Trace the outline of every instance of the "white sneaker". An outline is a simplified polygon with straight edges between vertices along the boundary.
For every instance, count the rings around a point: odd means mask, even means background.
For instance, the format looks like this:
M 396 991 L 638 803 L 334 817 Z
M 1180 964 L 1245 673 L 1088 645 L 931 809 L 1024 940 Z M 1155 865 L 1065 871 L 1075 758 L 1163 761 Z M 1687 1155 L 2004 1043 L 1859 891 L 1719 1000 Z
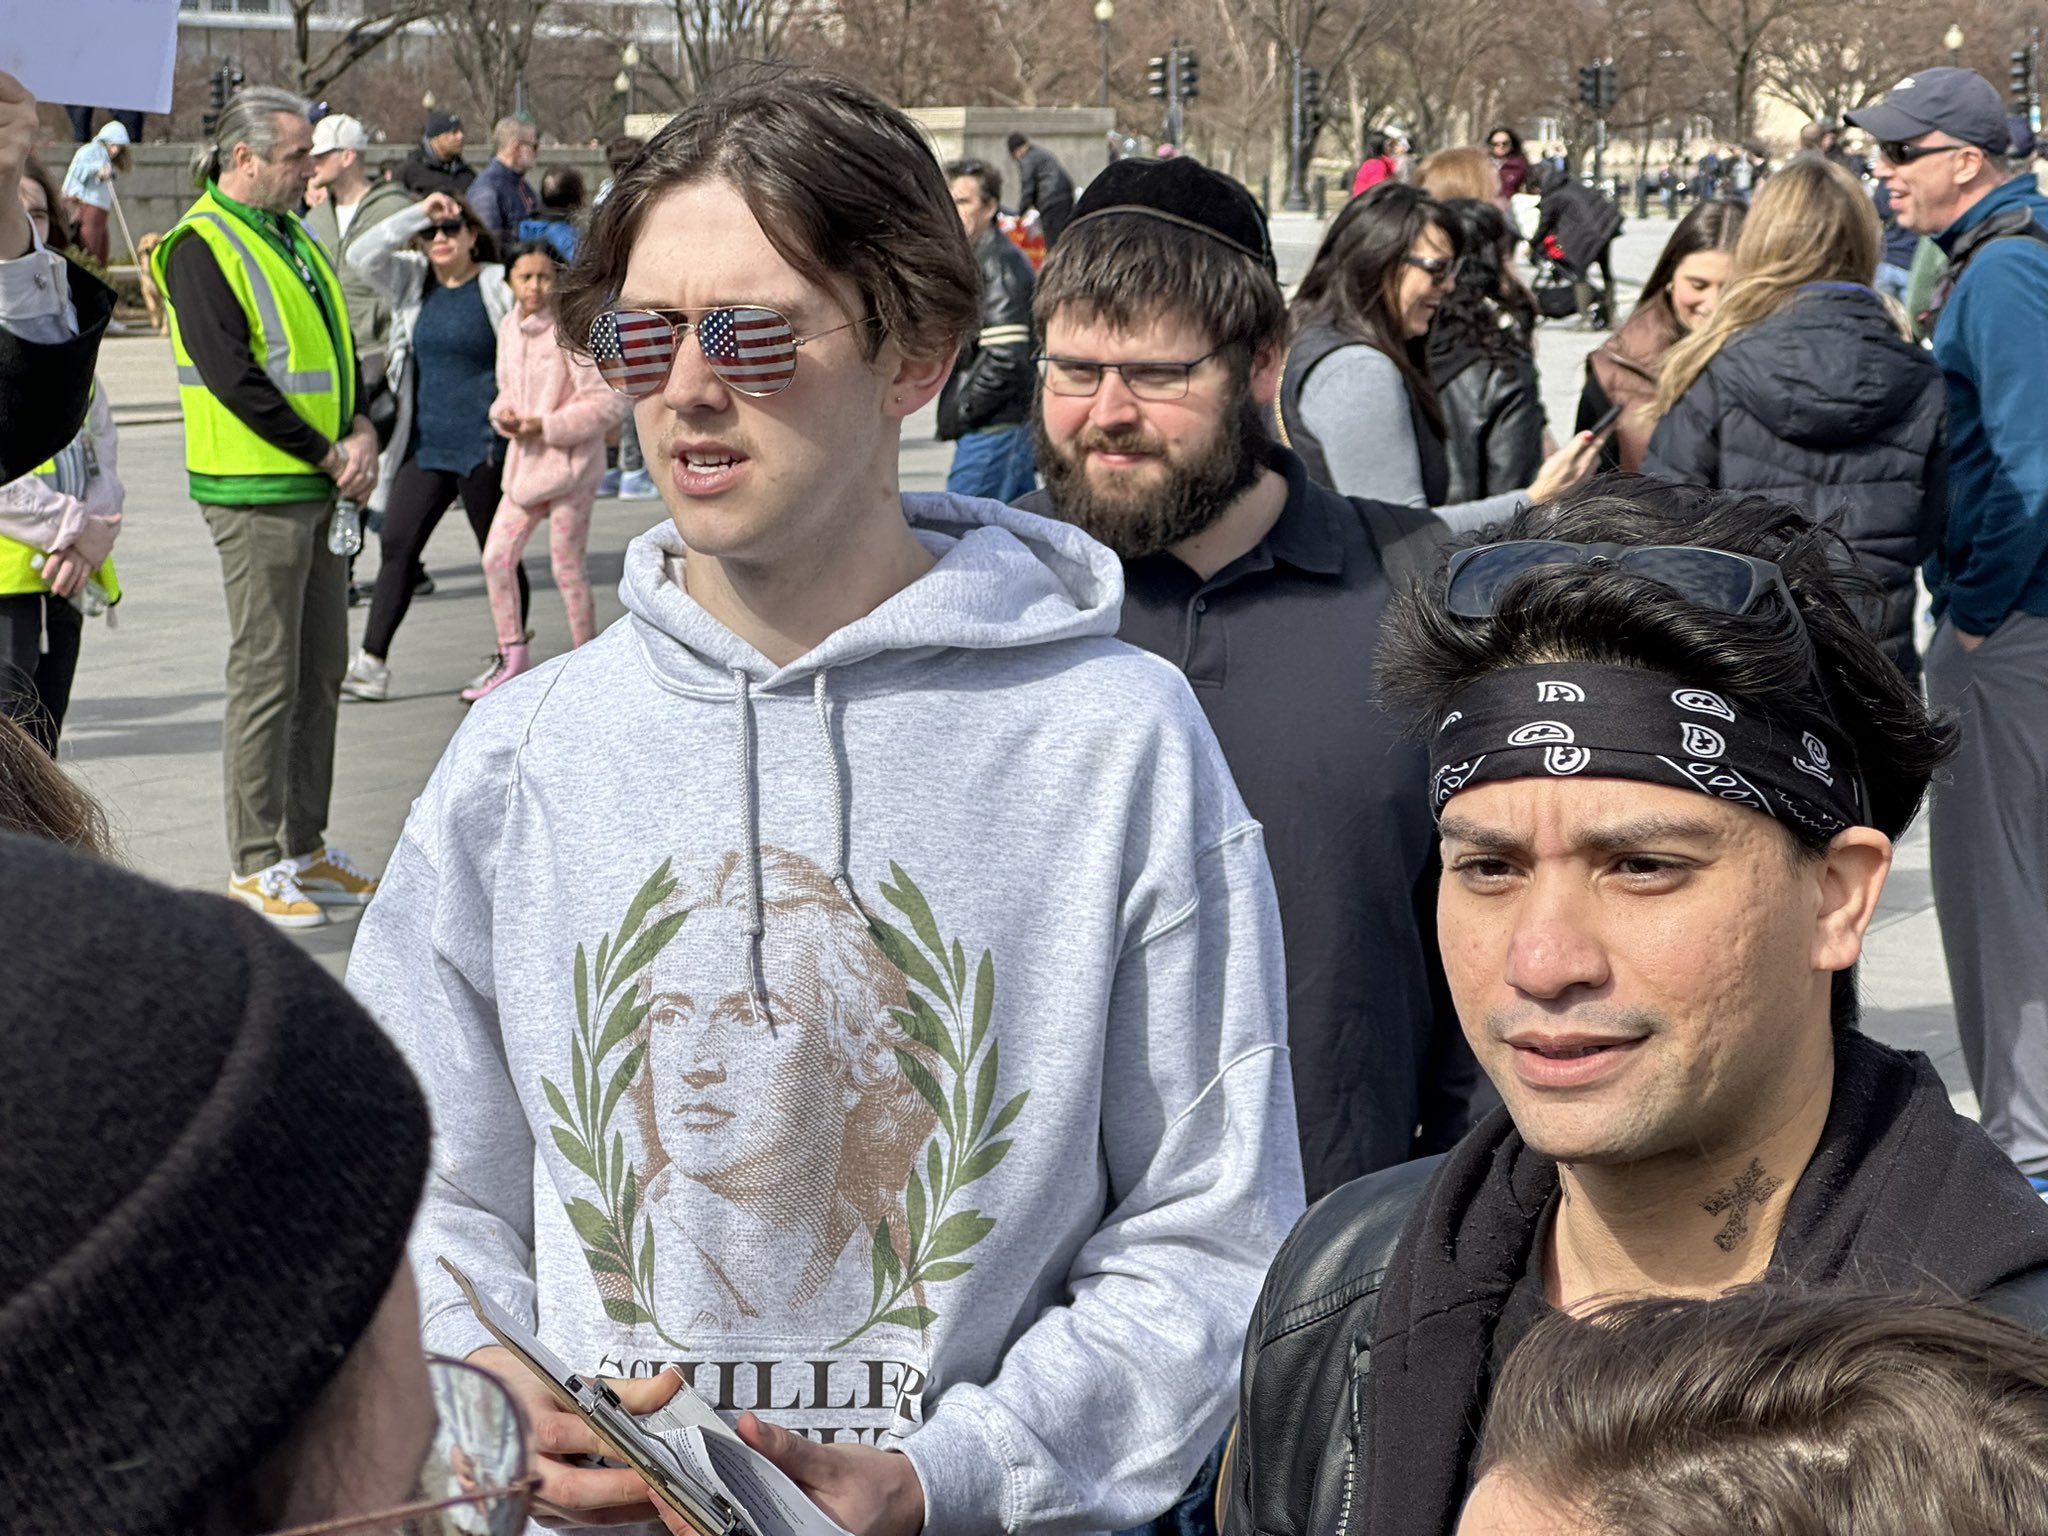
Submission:
M 344 696 L 366 701 L 384 701 L 389 698 L 390 670 L 388 664 L 360 651 L 339 686 Z
M 296 866 L 289 859 L 244 877 L 231 877 L 228 892 L 231 898 L 257 911 L 272 924 L 281 928 L 307 928 L 324 925 L 329 920 L 321 907 L 311 900 L 298 883 Z

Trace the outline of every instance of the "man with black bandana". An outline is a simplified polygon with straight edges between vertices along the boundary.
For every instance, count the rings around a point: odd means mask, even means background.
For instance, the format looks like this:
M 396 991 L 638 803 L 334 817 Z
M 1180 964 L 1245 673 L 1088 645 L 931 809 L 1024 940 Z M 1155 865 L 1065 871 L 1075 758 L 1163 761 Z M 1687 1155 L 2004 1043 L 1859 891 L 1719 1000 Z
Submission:
M 1859 1034 L 1853 973 L 1893 852 L 1955 740 L 1858 624 L 1855 578 L 1829 559 L 1833 537 L 1786 504 L 1612 476 L 1564 502 L 1520 513 L 1491 546 L 1470 545 L 1390 617 L 1380 663 L 1382 694 L 1427 743 L 1445 872 L 1437 927 L 1464 1032 L 1506 1103 L 1445 1157 L 1357 1181 L 1309 1212 L 1275 1262 L 1247 1337 L 1226 1530 L 1433 1533 L 1455 1524 L 1494 1379 L 1514 1345 L 1544 1314 L 1637 1295 L 1711 1296 L 1758 1279 L 1958 1293 L 2039 1326 L 2048 1320 L 2048 1210 L 1981 1129 L 1957 1115 L 1926 1058 L 1893 1051 Z
M 1444 532 L 1425 510 L 1350 501 L 1312 482 L 1298 457 L 1273 445 L 1265 425 L 1284 352 L 1286 319 L 1264 220 L 1248 192 L 1230 177 L 1184 159 L 1117 161 L 1091 183 L 1041 277 L 1033 302 L 1044 358 L 1033 420 L 1044 490 L 1018 503 L 1078 525 L 1122 557 L 1126 592 L 1118 635 L 1177 664 L 1192 684 L 1250 809 L 1263 825 L 1281 907 L 1289 985 L 1289 1036 L 1309 1199 L 1415 1154 L 1448 1146 L 1464 1128 L 1478 1075 L 1456 1032 L 1430 933 L 1437 870 L 1424 797 L 1424 757 L 1371 702 L 1371 657 L 1399 561 L 1420 567 Z

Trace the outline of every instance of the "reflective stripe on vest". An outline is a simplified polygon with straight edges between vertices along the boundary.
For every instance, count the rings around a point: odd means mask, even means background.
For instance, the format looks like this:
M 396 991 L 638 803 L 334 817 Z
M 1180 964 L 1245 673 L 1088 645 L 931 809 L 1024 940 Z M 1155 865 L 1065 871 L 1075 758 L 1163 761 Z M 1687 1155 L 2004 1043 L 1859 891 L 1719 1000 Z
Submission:
M 342 415 L 354 373 L 353 342 L 348 333 L 345 301 L 325 255 L 309 241 L 293 250 L 308 266 L 328 313 L 283 255 L 214 198 L 210 189 L 193 206 L 151 258 L 161 290 L 169 292 L 164 278 L 169 254 L 180 238 L 204 239 L 248 317 L 252 356 L 296 413 L 328 438 L 340 438 L 347 428 Z M 317 467 L 272 445 L 240 420 L 207 389 L 183 341 L 181 314 L 169 304 L 174 357 L 185 423 L 187 469 L 194 478 L 318 477 Z M 330 316 L 339 334 L 329 330 Z

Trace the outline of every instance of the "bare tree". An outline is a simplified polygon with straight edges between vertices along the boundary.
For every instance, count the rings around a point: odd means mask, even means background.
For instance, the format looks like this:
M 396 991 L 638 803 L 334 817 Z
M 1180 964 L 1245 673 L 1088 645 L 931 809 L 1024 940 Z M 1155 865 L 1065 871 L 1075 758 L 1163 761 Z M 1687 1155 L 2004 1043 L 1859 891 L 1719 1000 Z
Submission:
M 542 22 L 555 0 L 435 0 L 434 22 L 484 118 L 494 121 L 513 111 L 520 83 L 537 40 Z
M 1834 0 L 1683 0 L 1697 38 L 1697 54 L 1716 63 L 1727 93 L 1729 127 L 1738 136 L 1747 136 L 1752 126 L 1756 100 L 1766 64 L 1781 41 L 1793 29 Z
M 411 25 L 435 16 L 444 0 L 369 0 L 344 28 L 332 36 L 322 33 L 322 45 L 316 51 L 311 20 L 320 0 L 290 0 L 292 41 L 291 74 L 293 88 L 303 95 L 317 97 L 382 44 Z

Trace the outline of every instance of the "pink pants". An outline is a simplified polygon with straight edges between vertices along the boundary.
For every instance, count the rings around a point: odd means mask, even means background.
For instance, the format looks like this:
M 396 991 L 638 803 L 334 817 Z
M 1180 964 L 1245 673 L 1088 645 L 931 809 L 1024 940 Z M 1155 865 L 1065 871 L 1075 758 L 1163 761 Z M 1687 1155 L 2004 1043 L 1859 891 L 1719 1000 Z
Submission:
M 542 521 L 549 522 L 552 574 L 565 604 L 573 646 L 581 646 L 593 637 L 595 626 L 594 606 L 585 570 L 585 551 L 595 495 L 593 490 L 529 508 L 515 503 L 508 495 L 500 501 L 485 544 L 482 561 L 499 649 L 523 643 L 515 572 L 529 538 Z

